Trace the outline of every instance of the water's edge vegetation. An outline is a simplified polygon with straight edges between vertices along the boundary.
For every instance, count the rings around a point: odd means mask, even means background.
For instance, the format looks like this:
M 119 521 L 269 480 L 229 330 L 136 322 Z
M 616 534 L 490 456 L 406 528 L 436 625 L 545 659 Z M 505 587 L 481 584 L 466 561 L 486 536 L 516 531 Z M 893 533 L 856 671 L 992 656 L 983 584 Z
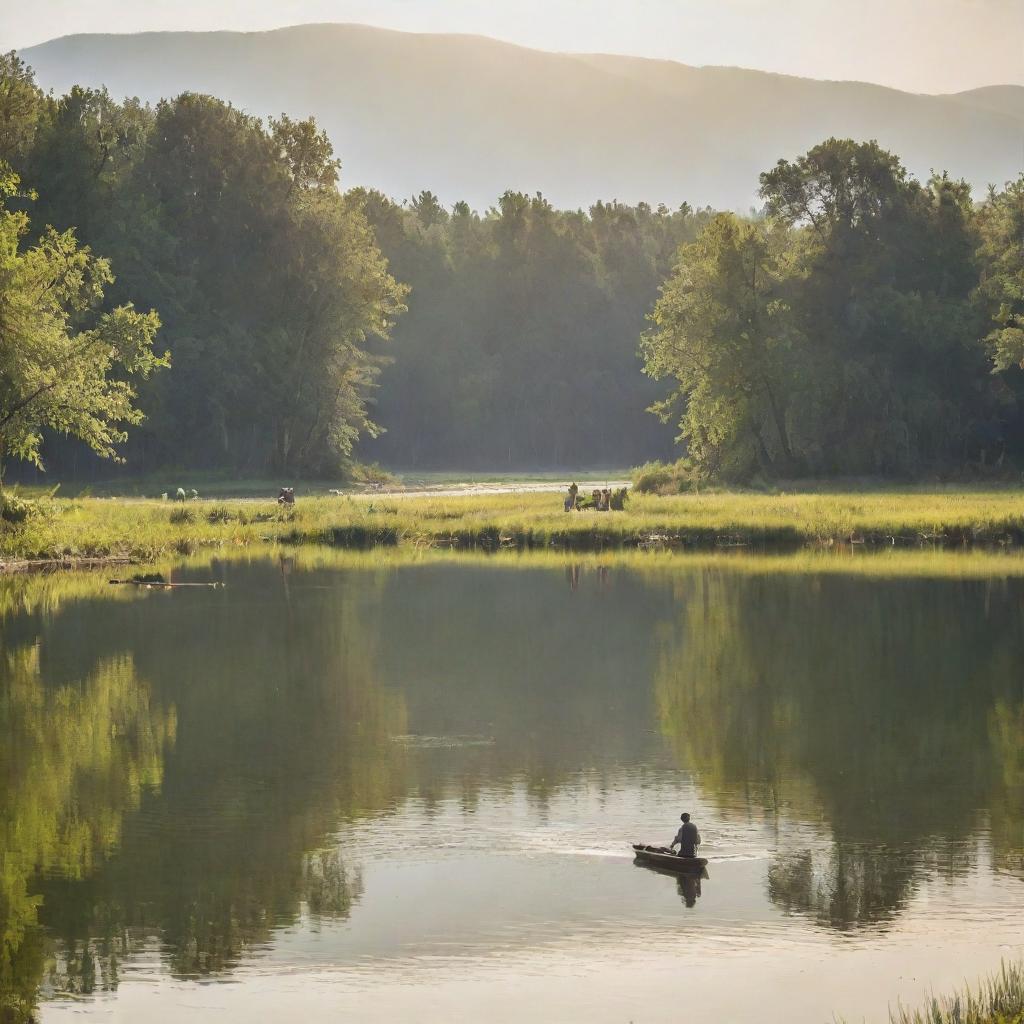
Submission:
M 0 563 L 10 570 L 37 561 L 73 566 L 87 560 L 147 562 L 208 549 L 235 549 L 270 543 L 328 545 L 344 549 L 401 548 L 492 552 L 497 550 L 591 552 L 643 550 L 715 551 L 734 548 L 776 554 L 823 548 L 944 548 L 1021 549 L 1024 545 L 1024 499 L 1018 490 L 766 494 L 729 492 L 665 496 L 633 494 L 624 512 L 563 512 L 561 494 L 519 493 L 454 496 L 301 497 L 293 507 L 252 500 L 178 502 L 87 498 L 26 502 L 20 519 L 0 523 Z
M 1024 964 L 1004 962 L 998 972 L 982 982 L 977 989 L 967 987 L 953 995 L 944 997 L 932 996 L 922 1009 L 911 1010 L 901 1006 L 890 1014 L 891 1024 L 1022 1024 L 1024 1020 Z
M 701 765 L 700 784 L 726 817 L 734 787 L 742 783 L 747 816 L 786 807 L 787 820 L 827 820 L 844 856 L 785 845 L 767 873 L 773 904 L 835 934 L 895 926 L 924 878 L 960 885 L 990 860 L 956 856 L 963 830 L 935 823 L 972 821 L 990 836 L 993 870 L 1019 875 L 1019 689 L 1005 667 L 1019 662 L 1019 584 L 993 578 L 1002 564 L 1024 573 L 1022 552 L 834 549 L 761 556 L 734 549 L 680 555 L 640 550 L 597 553 L 456 551 L 405 544 L 385 549 L 346 550 L 325 545 L 207 547 L 188 558 L 159 563 L 170 579 L 224 581 L 228 591 L 163 594 L 106 584 L 111 573 L 23 574 L 0 584 L 0 625 L 17 657 L 8 723 L 19 765 L 40 763 L 24 755 L 57 731 L 31 733 L 44 713 L 80 690 L 84 695 L 59 722 L 71 738 L 83 733 L 103 740 L 101 769 L 62 776 L 58 794 L 75 813 L 113 822 L 89 849 L 100 869 L 55 945 L 60 969 L 86 970 L 65 934 L 81 936 L 126 917 L 118 897 L 141 870 L 150 875 L 157 841 L 148 827 L 133 831 L 140 789 L 118 785 L 119 772 L 168 794 L 168 824 L 185 818 L 181 798 L 224 770 L 233 796 L 243 750 L 283 745 L 288 769 L 269 768 L 226 829 L 192 843 L 186 828 L 154 833 L 180 843 L 163 863 L 164 879 L 188 878 L 188 899 L 175 884 L 147 919 L 163 926 L 168 970 L 229 978 L 250 949 L 265 945 L 309 891 L 293 864 L 343 813 L 361 821 L 412 789 L 408 753 L 394 738 L 417 732 L 417 700 L 432 700 L 431 689 L 395 689 L 406 661 L 380 662 L 374 623 L 400 632 L 420 622 L 412 660 L 450 619 L 451 664 L 466 663 L 449 686 L 448 708 L 466 704 L 466 685 L 480 667 L 467 640 L 493 619 L 503 640 L 487 639 L 487 664 L 505 667 L 490 687 L 499 709 L 525 701 L 538 685 L 509 654 L 524 634 L 546 651 L 565 621 L 551 613 L 574 592 L 601 612 L 591 631 L 571 629 L 566 663 L 594 665 L 577 657 L 599 633 L 618 623 L 609 645 L 621 658 L 594 684 L 585 670 L 565 721 L 590 721 L 587 711 L 623 689 L 621 666 L 642 664 L 671 766 Z M 550 761 L 517 746 L 499 749 L 496 779 L 523 770 L 549 798 L 577 762 L 563 751 Z M 240 683 L 251 676 L 264 686 L 258 730 L 229 733 L 227 759 L 202 757 L 220 741 L 224 709 L 238 707 Z M 248 650 L 227 642 L 183 662 L 169 656 L 188 627 L 214 639 L 222 628 L 200 629 L 223 612 L 234 625 L 229 637 L 261 636 Z M 71 684 L 44 692 L 46 660 L 39 662 L 39 636 L 54 654 L 86 648 L 98 661 Z M 328 862 L 339 920 L 361 899 L 357 855 Z M 898 578 L 877 586 L 811 576 L 819 567 L 882 566 Z M 971 566 L 983 583 L 923 588 L 906 579 L 914 570 L 954 573 Z M 305 826 L 270 830 L 281 842 L 260 846 L 267 806 L 286 806 Z M 35 917 L 23 874 L 14 874 L 30 940 L 64 915 Z M 159 649 L 124 651 L 124 635 L 141 622 L 158 624 Z M 873 828 L 850 845 L 849 821 L 863 816 L 862 780 L 871 779 Z M 781 763 L 786 752 L 803 770 L 758 789 L 760 765 Z M 336 658 L 319 673 L 282 638 L 299 639 Z M 863 735 L 845 773 L 831 771 L 838 737 Z M 277 678 L 317 680 L 311 691 L 285 686 L 299 710 L 282 717 Z M 40 965 L 32 941 L 22 942 L 25 991 L 34 993 Z M 892 822 L 909 821 L 910 862 L 893 849 Z M 588 732 L 588 748 L 607 752 L 620 726 Z M 642 688 L 630 689 L 628 720 L 646 727 Z M 925 594 L 939 594 L 951 629 L 938 628 Z M 32 771 L 18 792 L 32 798 L 52 776 Z M 1000 1017 L 929 1016 L 896 1019 L 996 1023 Z M 558 726 L 552 723 L 535 735 L 538 750 L 551 750 Z M 50 908 L 69 901 L 73 887 L 45 889 Z M 891 686 L 900 666 L 919 665 L 906 689 Z M 913 749 L 946 751 L 941 774 Z M 326 783 L 309 785 L 313 766 L 327 755 Z M 940 992 L 961 982 L 956 968 L 933 981 Z M 179 920 L 174 909 L 197 903 L 211 910 Z M 969 790 L 947 790 L 946 779 L 970 776 Z M 503 718 L 498 719 L 535 730 L 535 716 Z M 261 677 L 252 668 L 270 653 L 277 659 Z M 830 686 L 821 685 L 821 665 L 832 662 Z M 320 604 L 324 584 L 336 585 L 331 603 Z M 880 790 L 876 780 L 899 777 L 902 785 Z M 115 731 L 95 726 L 109 708 Z M 970 808 L 990 807 L 994 816 L 973 819 Z M 210 841 L 231 852 L 208 860 Z M 226 949 L 221 921 L 233 922 Z M 506 618 L 517 607 L 529 618 Z

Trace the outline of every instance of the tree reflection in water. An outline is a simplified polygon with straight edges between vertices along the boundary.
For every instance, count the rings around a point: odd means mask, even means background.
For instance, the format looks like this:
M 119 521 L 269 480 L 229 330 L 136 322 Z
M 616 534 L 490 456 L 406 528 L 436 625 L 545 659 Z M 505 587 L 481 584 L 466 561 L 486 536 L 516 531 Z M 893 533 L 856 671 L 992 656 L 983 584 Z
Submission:
M 988 826 L 996 865 L 1019 873 L 1024 842 L 1024 706 L 1018 668 L 1024 655 L 1024 634 L 1015 583 L 747 575 L 709 570 L 679 580 L 675 595 L 683 608 L 681 624 L 663 630 L 655 685 L 662 730 L 682 764 L 698 766 L 697 780 L 726 815 L 756 811 L 777 823 L 781 851 L 769 870 L 768 896 L 780 906 L 840 929 L 885 923 L 903 907 L 926 869 L 952 879 L 969 871 L 976 857 L 975 835 Z M 790 848 L 784 832 L 792 822 L 819 823 L 831 837 L 830 853 Z
M 345 917 L 361 893 L 361 876 L 345 865 L 342 852 L 328 840 L 339 824 L 392 808 L 407 790 L 404 758 L 389 737 L 408 731 L 402 697 L 380 686 L 372 670 L 379 633 L 355 607 L 367 601 L 352 582 L 303 601 L 294 587 L 282 605 L 278 590 L 247 606 L 234 604 L 217 607 L 215 629 L 203 623 L 211 608 L 200 603 L 168 603 L 168 639 L 182 634 L 196 639 L 173 656 L 167 647 L 147 645 L 146 662 L 166 693 L 174 693 L 179 706 L 180 732 L 162 791 L 126 829 L 119 853 L 83 882 L 55 882 L 44 889 L 47 923 L 73 948 L 77 932 L 96 934 L 112 914 L 123 934 L 160 936 L 166 965 L 178 977 L 202 976 L 231 970 L 246 950 L 266 944 L 276 929 L 294 923 L 304 913 L 312 919 Z M 96 919 L 75 912 L 75 904 L 95 908 Z
M 0 1019 L 28 1020 L 50 953 L 38 923 L 40 905 L 37 878 L 53 876 L 82 879 L 90 874 L 120 843 L 125 815 L 137 809 L 146 791 L 160 785 L 166 752 L 174 743 L 175 711 L 153 699 L 150 687 L 141 681 L 129 656 L 102 659 L 86 679 L 55 687 L 44 685 L 38 646 L 27 646 L 4 651 L 0 668 L 0 981 Z M 68 990 L 86 992 L 116 984 L 116 953 L 106 946 L 97 959 L 87 942 L 81 954 L 71 958 L 74 966 L 61 966 L 59 984 Z
M 92 590 L 73 600 L 46 588 L 46 615 L 8 609 L 0 709 L 0 917 L 6 1015 L 24 1019 L 44 978 L 57 993 L 116 987 L 121 963 L 137 946 L 159 941 L 163 964 L 178 978 L 219 974 L 294 922 L 344 919 L 362 895 L 362 877 L 334 836 L 346 825 L 385 819 L 414 795 L 426 815 L 453 796 L 467 815 L 482 801 L 522 791 L 539 821 L 553 796 L 584 778 L 601 791 L 614 789 L 622 771 L 691 772 L 725 818 L 761 817 L 778 830 L 767 893 L 777 906 L 839 930 L 883 925 L 901 910 L 926 872 L 954 878 L 971 868 L 982 832 L 987 832 L 997 868 L 1024 874 L 1024 709 L 1018 671 L 1024 652 L 1018 584 L 750 574 L 667 562 L 636 570 L 559 570 L 453 564 L 373 571 L 330 568 L 296 571 L 264 561 L 226 567 L 230 588 L 112 599 Z M 393 740 L 409 735 L 470 737 L 458 753 Z M 698 905 L 700 880 L 682 877 L 675 884 L 686 907 Z M 652 749 L 652 725 L 660 729 L 667 751 Z
M 203 601 L 163 602 L 142 640 L 134 620 L 140 606 L 99 600 L 65 602 L 59 615 L 36 617 L 31 609 L 6 632 L 25 641 L 0 669 L 0 934 L 0 1020 L 29 1020 L 42 979 L 53 992 L 85 993 L 117 987 L 120 963 L 136 946 L 159 936 L 166 964 L 176 976 L 192 977 L 230 970 L 244 951 L 267 941 L 274 930 L 306 913 L 310 919 L 344 917 L 362 891 L 359 873 L 348 868 L 328 836 L 341 822 L 390 808 L 406 790 L 403 756 L 388 739 L 407 730 L 402 699 L 378 686 L 371 672 L 376 631 L 358 627 L 343 588 L 334 597 L 295 610 L 277 599 L 266 608 L 227 607 Z M 85 682 L 44 683 L 39 665 L 41 649 L 58 679 L 74 664 L 98 665 Z M 118 654 L 128 637 L 135 647 L 135 659 Z M 147 600 L 143 615 L 157 611 Z

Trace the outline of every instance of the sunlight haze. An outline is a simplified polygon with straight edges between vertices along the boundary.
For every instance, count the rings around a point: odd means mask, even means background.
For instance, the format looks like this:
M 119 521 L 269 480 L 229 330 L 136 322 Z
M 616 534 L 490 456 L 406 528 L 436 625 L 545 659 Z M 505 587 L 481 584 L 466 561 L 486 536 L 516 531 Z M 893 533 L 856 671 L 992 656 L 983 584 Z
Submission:
M 1024 0 L 38 0 L 0 4 L 0 1024 L 453 1024 L 648 1024 L 680 1015 L 711 1024 L 1024 1024 Z
M 9 7 L 0 14 L 0 48 L 25 48 L 62 35 L 87 32 L 133 32 L 167 30 L 215 30 L 256 31 L 312 22 L 354 22 L 407 31 L 476 33 L 539 49 L 580 52 L 608 52 L 669 59 L 695 65 L 732 65 L 822 79 L 866 80 L 911 91 L 942 93 L 995 84 L 1024 84 L 1024 4 L 1015 0 L 865 0 L 858 5 L 820 0 L 640 0 L 631 4 L 604 0 L 523 0 L 517 3 L 469 0 L 257 0 L 214 3 L 197 0 L 146 3 L 112 0 L 83 4 L 75 0 L 42 0 L 29 7 Z

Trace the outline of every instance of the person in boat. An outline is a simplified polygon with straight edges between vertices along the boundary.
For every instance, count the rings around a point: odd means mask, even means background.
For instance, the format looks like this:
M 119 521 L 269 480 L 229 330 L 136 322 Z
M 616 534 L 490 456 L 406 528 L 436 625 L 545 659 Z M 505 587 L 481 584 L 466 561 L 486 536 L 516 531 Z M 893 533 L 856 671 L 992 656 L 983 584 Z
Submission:
M 701 838 L 697 827 L 691 822 L 689 813 L 684 812 L 681 816 L 681 825 L 669 849 L 679 846 L 679 857 L 696 857 L 696 849 L 701 843 Z

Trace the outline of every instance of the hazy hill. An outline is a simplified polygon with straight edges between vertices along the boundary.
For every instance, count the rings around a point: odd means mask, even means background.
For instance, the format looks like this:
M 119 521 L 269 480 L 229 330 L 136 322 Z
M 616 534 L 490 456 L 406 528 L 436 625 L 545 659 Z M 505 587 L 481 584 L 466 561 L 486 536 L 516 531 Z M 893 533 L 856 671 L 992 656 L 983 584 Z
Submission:
M 309 25 L 262 33 L 164 33 L 68 36 L 23 51 L 43 86 L 62 92 L 73 84 L 106 85 L 115 96 L 136 95 L 152 101 L 188 89 L 213 93 L 257 114 L 315 115 L 328 130 L 343 161 L 345 185 L 370 184 L 400 198 L 429 187 L 449 203 L 460 198 L 485 208 L 506 188 L 543 192 L 559 206 L 586 205 L 597 197 L 744 208 L 753 201 L 758 173 L 781 156 L 794 156 L 828 135 L 874 138 L 901 154 L 911 171 L 926 177 L 931 168 L 945 168 L 981 187 L 1013 177 L 1021 170 L 1024 147 L 1024 87 L 996 87 L 948 96 L 915 95 L 863 83 L 817 81 L 731 68 L 697 68 L 666 61 L 611 56 L 546 53 L 474 36 L 409 34 L 353 25 Z

